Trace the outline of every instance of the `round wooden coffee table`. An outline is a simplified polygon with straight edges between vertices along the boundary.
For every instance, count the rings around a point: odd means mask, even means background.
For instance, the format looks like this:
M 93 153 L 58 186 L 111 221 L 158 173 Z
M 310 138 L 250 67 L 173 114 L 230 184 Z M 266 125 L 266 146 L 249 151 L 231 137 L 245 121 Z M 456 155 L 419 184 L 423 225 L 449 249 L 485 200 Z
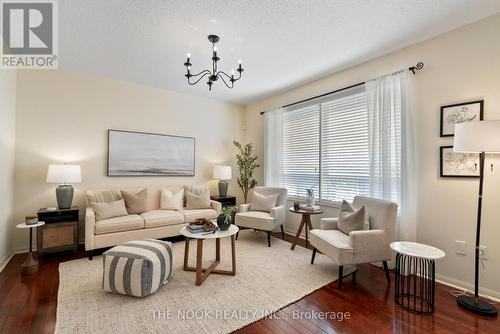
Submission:
M 235 241 L 235 236 L 239 229 L 236 225 L 231 225 L 227 231 L 218 230 L 214 233 L 206 235 L 195 234 L 188 231 L 186 227 L 183 227 L 179 232 L 186 237 L 185 245 L 184 262 L 183 271 L 192 271 L 196 272 L 195 284 L 199 286 L 203 283 L 210 274 L 219 274 L 235 276 L 236 272 Z M 231 249 L 232 263 L 231 270 L 223 270 L 215 269 L 220 262 L 220 238 L 231 237 Z M 215 260 L 208 268 L 203 268 L 202 264 L 203 252 L 203 241 L 209 239 L 215 239 L 216 245 L 215 256 Z M 197 250 L 196 263 L 195 267 L 188 266 L 189 252 L 189 245 L 190 239 L 197 239 Z
M 302 218 L 294 240 L 291 247 L 291 250 L 295 250 L 294 249 L 299 239 L 299 237 L 301 233 L 304 226 L 305 224 L 306 230 L 305 228 L 306 240 L 306 248 L 308 245 L 308 231 L 313 229 L 310 217 L 312 215 L 318 214 L 322 214 L 324 212 L 321 210 L 311 211 L 298 209 L 300 210 L 295 210 L 294 207 L 290 207 L 288 211 L 299 214 L 302 214 Z

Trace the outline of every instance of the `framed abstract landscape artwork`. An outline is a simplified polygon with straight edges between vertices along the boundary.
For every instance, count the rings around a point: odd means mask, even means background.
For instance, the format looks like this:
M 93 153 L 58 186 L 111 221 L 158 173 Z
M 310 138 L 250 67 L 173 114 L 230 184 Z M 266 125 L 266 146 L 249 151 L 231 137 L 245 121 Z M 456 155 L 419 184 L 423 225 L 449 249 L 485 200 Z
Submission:
M 483 110 L 484 100 L 479 100 L 481 101 L 476 101 L 464 103 L 449 105 L 441 107 L 440 124 L 440 137 L 449 137 L 454 136 L 455 126 L 456 124 L 466 122 L 483 120 Z
M 441 146 L 440 149 L 440 177 L 466 177 L 479 178 L 479 154 L 475 153 L 458 153 L 453 151 L 453 146 Z
M 108 153 L 107 176 L 195 176 L 195 139 L 190 137 L 185 137 L 148 133 L 114 130 L 108 130 Z

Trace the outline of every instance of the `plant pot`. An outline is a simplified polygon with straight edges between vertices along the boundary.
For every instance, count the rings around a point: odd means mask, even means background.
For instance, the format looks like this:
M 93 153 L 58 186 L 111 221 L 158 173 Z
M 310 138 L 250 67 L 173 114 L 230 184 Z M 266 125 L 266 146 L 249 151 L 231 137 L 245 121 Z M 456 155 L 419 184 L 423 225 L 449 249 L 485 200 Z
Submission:
M 224 215 L 225 214 L 220 214 L 217 219 L 217 224 L 219 228 L 221 231 L 225 231 L 228 230 L 232 223 L 231 218 Z
M 315 198 L 312 196 L 308 196 L 305 198 L 305 202 L 307 206 L 312 206 L 310 207 L 314 206 L 315 202 Z

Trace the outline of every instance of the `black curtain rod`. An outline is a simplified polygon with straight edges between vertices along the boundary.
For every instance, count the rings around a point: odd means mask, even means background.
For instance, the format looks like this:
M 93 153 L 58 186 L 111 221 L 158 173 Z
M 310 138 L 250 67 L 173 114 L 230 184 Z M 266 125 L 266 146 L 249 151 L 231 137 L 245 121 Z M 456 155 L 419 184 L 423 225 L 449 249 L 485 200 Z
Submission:
M 312 100 L 327 96 L 336 93 L 356 87 L 365 84 L 365 82 L 361 82 L 356 84 L 346 87 L 329 92 L 309 98 L 296 102 L 282 106 L 282 108 L 286 108 L 292 106 Z M 424 67 L 424 63 L 422 62 L 418 62 L 417 64 L 408 68 L 415 75 L 416 71 L 420 70 Z M 260 112 L 261 116 L 262 115 L 266 112 L 262 111 L 264 112 Z

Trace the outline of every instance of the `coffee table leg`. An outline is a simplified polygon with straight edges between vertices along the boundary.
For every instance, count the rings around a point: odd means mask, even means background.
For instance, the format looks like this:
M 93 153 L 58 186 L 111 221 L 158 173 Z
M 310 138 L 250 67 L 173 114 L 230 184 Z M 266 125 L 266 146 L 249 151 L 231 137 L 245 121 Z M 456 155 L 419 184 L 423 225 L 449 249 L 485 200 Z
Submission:
M 232 260 L 232 274 L 233 276 L 236 275 L 236 263 L 235 246 L 235 237 L 233 234 L 231 237 L 231 242 Z
M 293 243 L 292 242 L 291 250 L 295 250 L 294 249 L 299 239 L 299 237 L 302 231 L 303 227 L 305 223 L 305 217 L 303 214 L 302 217 L 301 222 L 298 229 Z
M 216 261 L 220 261 L 220 238 L 217 238 L 216 241 Z
M 306 223 L 305 221 L 306 229 L 306 248 L 308 245 L 308 231 L 313 230 L 312 225 L 309 213 L 308 215 L 305 216 Z
M 190 239 L 186 237 L 185 240 L 185 244 L 184 261 L 184 268 L 182 268 L 186 271 L 188 267 L 189 251 L 189 243 Z
M 202 267 L 203 247 L 203 239 L 197 239 L 197 250 L 196 269 L 196 285 L 198 286 L 202 284 Z

